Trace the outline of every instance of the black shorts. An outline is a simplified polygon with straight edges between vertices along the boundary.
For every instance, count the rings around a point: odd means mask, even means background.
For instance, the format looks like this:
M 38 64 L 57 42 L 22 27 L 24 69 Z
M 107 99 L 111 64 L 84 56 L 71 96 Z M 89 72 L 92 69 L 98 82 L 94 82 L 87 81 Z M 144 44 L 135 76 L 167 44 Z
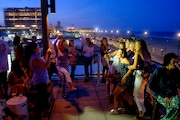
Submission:
M 7 81 L 7 71 L 3 72 L 1 72 L 0 75 L 0 82 L 4 82 Z
M 57 75 L 58 71 L 56 67 L 56 63 L 51 62 L 50 65 L 49 72 L 53 74 L 54 73 L 56 73 Z

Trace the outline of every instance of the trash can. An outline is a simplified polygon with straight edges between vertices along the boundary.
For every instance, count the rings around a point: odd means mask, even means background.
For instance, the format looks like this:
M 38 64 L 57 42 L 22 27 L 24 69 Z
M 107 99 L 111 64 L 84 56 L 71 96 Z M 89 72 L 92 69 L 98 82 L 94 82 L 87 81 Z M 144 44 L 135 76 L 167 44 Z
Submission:
M 16 96 L 18 97 L 14 97 L 8 100 L 7 102 L 7 106 L 11 111 L 12 112 L 17 115 L 25 115 L 26 117 L 25 116 L 23 120 L 29 120 L 28 109 L 27 97 L 23 96 Z

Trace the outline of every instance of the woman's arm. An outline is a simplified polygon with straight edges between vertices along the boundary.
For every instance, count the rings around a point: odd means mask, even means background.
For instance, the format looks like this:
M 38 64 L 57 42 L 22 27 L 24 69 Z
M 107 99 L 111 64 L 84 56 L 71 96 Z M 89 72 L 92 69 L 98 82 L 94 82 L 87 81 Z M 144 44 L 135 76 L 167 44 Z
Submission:
M 77 53 L 75 49 L 71 47 L 69 53 L 71 53 L 73 56 L 77 56 Z
M 59 37 L 61 37 L 63 34 L 60 32 L 56 38 L 53 45 L 54 45 L 54 50 L 55 48 L 56 54 L 58 54 L 59 56 L 63 56 L 62 52 L 60 50 L 57 45 L 57 44 Z
M 114 52 L 107 54 L 111 57 L 117 55 L 118 51 L 119 50 L 117 50 L 113 51 Z
M 129 66 L 128 69 L 132 70 L 136 69 L 138 61 L 138 57 L 139 53 L 137 50 L 135 53 L 134 60 L 134 61 L 133 65 Z
M 180 99 L 180 89 L 179 88 L 177 89 L 178 93 L 179 101 Z
M 60 36 L 61 37 L 63 35 L 62 32 L 59 32 L 59 33 L 56 38 L 54 42 L 55 47 L 56 45 L 56 44 Z
M 158 67 L 152 74 L 149 81 L 149 85 L 148 83 L 150 89 L 152 90 L 154 96 L 157 97 L 157 95 L 159 95 L 160 90 L 160 86 L 159 83 L 160 85 L 160 80 L 162 76 L 163 73 L 161 73 L 162 71 L 162 69 L 161 71 Z
M 29 79 L 28 75 L 24 69 L 23 67 L 22 69 L 25 77 L 24 84 L 26 84 L 27 83 Z
M 123 84 L 125 84 L 127 77 L 132 74 L 133 70 L 137 68 L 136 67 L 138 62 L 138 52 L 135 52 L 135 56 L 133 65 L 129 66 L 128 69 L 127 73 L 122 77 L 121 82 Z
M 32 61 L 32 65 L 42 68 L 48 68 L 50 65 L 50 61 L 51 57 L 50 59 L 51 51 L 49 48 L 46 53 L 45 58 L 46 61 L 45 62 L 38 58 L 33 59 Z
M 132 74 L 133 70 L 129 69 L 126 74 L 122 77 L 121 82 L 121 84 L 125 84 L 126 82 L 127 77 Z

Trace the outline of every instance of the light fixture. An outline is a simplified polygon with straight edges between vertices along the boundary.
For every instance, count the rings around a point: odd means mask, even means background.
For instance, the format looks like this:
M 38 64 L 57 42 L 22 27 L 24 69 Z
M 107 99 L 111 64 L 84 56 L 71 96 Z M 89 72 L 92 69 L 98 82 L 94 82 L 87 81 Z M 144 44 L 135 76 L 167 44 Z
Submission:
M 55 0 L 50 0 L 50 5 L 49 5 L 51 13 L 55 13 Z

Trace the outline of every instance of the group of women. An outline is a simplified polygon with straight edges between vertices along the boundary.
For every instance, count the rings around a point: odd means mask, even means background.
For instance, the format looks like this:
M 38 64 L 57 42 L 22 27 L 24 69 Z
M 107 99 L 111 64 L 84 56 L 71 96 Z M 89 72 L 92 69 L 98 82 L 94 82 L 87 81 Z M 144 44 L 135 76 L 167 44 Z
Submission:
M 179 71 L 175 65 L 177 65 L 177 56 L 173 53 L 169 53 L 165 55 L 164 60 L 163 69 L 165 69 L 164 74 L 160 73 L 159 70 L 152 71 L 152 67 L 151 57 L 146 44 L 145 40 L 135 40 L 129 39 L 121 42 L 118 50 L 108 54 L 108 42 L 106 38 L 103 38 L 101 44 L 101 50 L 103 69 L 103 77 L 106 77 L 106 86 L 107 88 L 109 101 L 114 102 L 114 108 L 108 113 L 113 114 L 118 114 L 125 111 L 126 109 L 123 103 L 124 97 L 127 92 L 125 91 L 132 91 L 132 95 L 135 102 L 138 110 L 138 114 L 135 119 L 141 119 L 145 118 L 145 113 L 146 115 L 147 109 L 144 103 L 145 99 L 144 92 L 147 86 L 153 91 L 149 92 L 151 101 L 153 101 L 153 96 L 161 104 L 166 108 L 166 112 L 161 118 L 164 120 L 170 119 L 174 120 L 177 116 L 178 110 L 178 100 L 180 99 L 180 95 L 179 88 L 180 82 L 178 82 L 178 75 Z M 108 62 L 110 57 L 114 56 L 113 62 L 114 64 L 109 65 Z M 132 105 L 132 101 L 130 99 L 126 99 L 129 104 Z M 176 77 L 172 77 L 172 71 L 174 71 Z M 118 75 L 118 78 L 116 77 L 113 79 L 114 74 Z M 107 71 L 105 76 L 104 70 L 108 70 Z M 175 113 L 172 113 L 173 109 Z M 114 69 L 112 73 L 112 68 Z M 177 97 L 179 93 L 179 98 Z M 106 60 L 106 62 L 103 61 Z
M 116 72 L 119 76 L 119 78 L 116 78 L 115 86 L 112 90 L 111 93 L 108 91 L 108 95 L 111 94 L 113 94 L 110 96 L 113 96 L 114 108 L 109 112 L 112 114 L 119 114 L 120 111 L 125 109 L 124 108 L 124 107 L 121 97 L 123 97 L 122 95 L 126 90 L 131 89 L 131 91 L 133 87 L 133 93 L 134 99 L 136 103 L 139 113 L 138 118 L 143 116 L 146 111 L 146 109 L 144 105 L 144 92 L 140 89 L 146 84 L 143 84 L 143 80 L 144 80 L 142 75 L 145 71 L 145 62 L 151 63 L 151 59 L 150 54 L 147 48 L 146 42 L 143 40 L 127 40 L 121 42 L 120 45 L 119 49 L 112 53 L 107 53 L 108 48 L 107 46 L 106 49 L 106 50 L 107 51 L 102 54 L 102 57 L 109 56 L 118 56 L 118 59 L 115 61 L 118 61 L 118 63 L 115 67 Z M 108 39 L 103 38 L 102 41 L 102 45 L 100 46 L 105 46 L 101 48 L 103 48 L 108 45 L 107 40 Z M 108 64 L 107 66 L 104 66 L 104 69 L 108 69 L 109 68 Z M 107 82 L 109 85 L 109 79 L 106 80 L 108 80 Z M 102 52 L 105 51 L 105 50 L 102 51 Z M 134 77 L 133 75 L 134 73 Z M 107 88 L 108 89 L 108 85 Z

